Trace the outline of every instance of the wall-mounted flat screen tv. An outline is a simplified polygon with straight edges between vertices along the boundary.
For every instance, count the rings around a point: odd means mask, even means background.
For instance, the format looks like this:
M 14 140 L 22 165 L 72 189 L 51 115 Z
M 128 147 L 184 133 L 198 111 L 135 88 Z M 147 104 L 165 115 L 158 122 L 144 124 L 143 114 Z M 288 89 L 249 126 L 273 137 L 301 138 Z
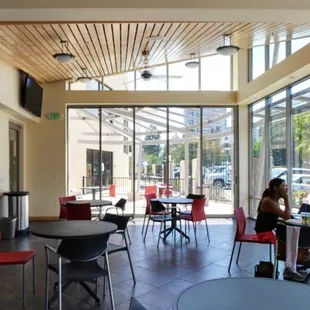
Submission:
M 21 88 L 21 92 L 20 96 L 21 100 L 21 105 L 27 110 L 33 114 L 38 117 L 41 117 L 42 107 L 43 89 L 29 74 L 21 73 L 20 76 Z

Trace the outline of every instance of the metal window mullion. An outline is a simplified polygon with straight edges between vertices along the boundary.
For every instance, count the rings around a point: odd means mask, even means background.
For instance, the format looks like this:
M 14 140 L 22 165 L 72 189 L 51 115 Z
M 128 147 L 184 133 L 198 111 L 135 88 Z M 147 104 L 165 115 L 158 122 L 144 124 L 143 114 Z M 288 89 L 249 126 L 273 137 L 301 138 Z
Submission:
M 252 110 L 253 105 L 250 105 L 248 109 L 249 129 L 249 148 L 250 152 L 249 165 L 249 176 L 248 174 L 249 180 L 249 193 L 250 197 L 249 206 L 249 214 L 251 217 L 252 197 L 255 195 L 254 190 L 253 182 L 254 178 L 254 173 L 253 175 L 254 168 L 253 170 L 254 165 L 253 156 L 254 158 L 253 149 L 253 122 L 254 114 Z
M 269 124 L 270 120 L 270 106 L 271 98 L 269 97 L 268 96 L 265 100 L 266 113 L 265 114 L 265 133 L 264 131 L 265 139 L 265 184 L 269 184 L 270 176 L 270 131 L 269 133 L 270 128 Z
M 270 68 L 270 47 L 269 45 L 265 45 L 265 72 L 269 70 Z
M 101 201 L 102 197 L 102 108 L 98 108 L 99 112 L 99 142 L 99 175 L 100 173 L 99 182 L 99 198 Z
M 288 40 L 287 42 L 286 40 L 286 57 L 290 56 L 291 54 L 292 40 Z
M 200 110 L 200 150 L 199 148 L 200 156 L 200 176 L 199 174 L 200 180 L 200 193 L 202 196 L 203 192 L 203 108 L 201 105 Z
M 287 183 L 289 186 L 289 188 L 291 188 L 292 182 L 292 161 L 293 157 L 292 151 L 293 153 L 292 143 L 293 139 L 292 128 L 292 104 L 291 91 L 291 87 L 286 88 L 286 149 L 287 155 L 286 153 L 287 159 Z M 292 196 L 290 191 L 289 193 L 289 202 L 292 207 Z
M 234 159 L 234 183 L 233 187 L 234 193 L 233 191 L 234 199 L 234 209 L 238 208 L 240 204 L 239 185 L 239 134 L 240 130 L 239 119 L 239 107 L 234 107 L 233 110 L 233 117 L 234 115 L 233 122 L 234 123 L 233 130 L 234 151 L 233 153 Z M 231 182 L 233 181 L 232 179 Z
M 248 82 L 249 82 L 253 80 L 253 48 L 249 49 L 248 50 Z
M 166 114 L 166 122 L 167 122 L 166 126 L 167 130 L 166 141 L 166 171 L 165 171 L 167 183 L 167 191 L 169 197 L 169 182 L 170 184 L 169 175 L 169 164 L 170 166 L 169 157 L 169 107 L 167 107 Z
M 132 154 L 132 176 L 132 181 L 133 187 L 132 185 L 133 197 L 133 217 L 135 217 L 136 198 L 135 195 L 136 192 L 135 179 L 136 156 L 136 116 L 135 111 L 136 113 L 136 107 L 134 107 L 132 108 L 133 112 L 133 135 Z
M 201 63 L 201 57 L 199 57 L 199 61 L 198 72 L 198 90 L 201 91 L 202 78 Z
M 136 92 L 137 88 L 137 82 L 136 75 L 137 77 L 136 72 L 136 70 L 133 71 L 134 75 L 134 89 Z

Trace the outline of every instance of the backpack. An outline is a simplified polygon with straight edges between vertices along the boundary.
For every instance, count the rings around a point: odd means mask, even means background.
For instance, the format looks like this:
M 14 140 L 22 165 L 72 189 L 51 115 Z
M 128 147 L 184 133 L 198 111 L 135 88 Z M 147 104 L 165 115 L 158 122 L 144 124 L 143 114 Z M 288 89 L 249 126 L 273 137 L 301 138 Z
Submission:
M 255 266 L 254 271 L 255 271 L 254 276 L 257 277 L 269 278 L 273 278 L 273 273 L 274 267 L 273 263 L 270 262 L 260 261 L 258 265 Z M 276 277 L 277 279 L 278 277 L 278 271 Z

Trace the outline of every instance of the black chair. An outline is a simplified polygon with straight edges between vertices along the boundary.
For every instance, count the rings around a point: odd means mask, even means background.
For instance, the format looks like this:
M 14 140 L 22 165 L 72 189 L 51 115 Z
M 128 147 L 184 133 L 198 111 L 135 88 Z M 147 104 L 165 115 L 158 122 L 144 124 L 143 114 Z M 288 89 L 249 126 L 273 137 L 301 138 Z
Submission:
M 125 208 L 127 200 L 123 198 L 121 198 L 114 206 L 116 209 L 116 213 L 119 214 L 119 210 L 121 210 L 121 214 L 124 215 L 125 215 Z M 127 233 L 128 239 L 130 244 L 131 244 L 131 240 L 130 236 L 127 225 L 125 231 Z M 133 214 L 129 214 L 131 215 L 126 215 L 130 217 L 130 219 L 133 218 Z
M 132 263 L 125 231 L 126 231 L 128 222 L 130 218 L 130 216 L 120 215 L 107 212 L 112 209 L 114 208 L 108 208 L 106 213 L 102 221 L 113 223 L 117 226 L 117 231 L 114 233 L 117 234 L 122 235 L 125 242 L 126 243 L 122 245 L 114 244 L 109 242 L 108 244 L 107 251 L 106 251 L 108 255 L 110 255 L 117 252 L 125 251 L 127 252 L 133 279 L 135 285 L 136 281 Z
M 189 193 L 186 198 L 191 199 L 204 199 L 205 197 L 205 196 L 203 193 L 202 195 Z
M 142 304 L 133 297 L 132 296 L 130 303 L 129 310 L 147 310 Z
M 45 310 L 47 310 L 58 297 L 59 301 L 59 309 L 62 310 L 62 293 L 73 283 L 78 282 L 95 300 L 97 305 L 100 305 L 100 300 L 97 295 L 97 280 L 98 278 L 107 276 L 109 285 L 110 297 L 112 309 L 115 310 L 114 300 L 110 272 L 107 250 L 107 246 L 109 234 L 105 234 L 103 235 L 80 239 L 66 239 L 62 240 L 57 250 L 45 244 L 46 262 L 46 272 L 45 295 Z M 49 299 L 48 285 L 49 281 L 49 271 L 55 272 L 59 278 L 58 293 L 55 294 Z M 50 251 L 58 256 L 58 264 L 51 264 L 49 257 Z M 104 269 L 98 263 L 98 259 L 104 254 L 106 262 Z M 84 282 L 94 282 L 96 279 L 96 293 Z M 62 263 L 62 259 L 66 259 L 66 262 Z
M 310 208 L 309 204 L 305 203 L 303 203 L 300 208 L 298 212 L 298 214 L 302 214 L 300 213 L 305 212 L 309 213 L 310 212 Z
M 180 229 L 182 232 L 181 221 L 181 212 L 179 208 L 173 207 L 165 207 L 162 203 L 157 200 L 151 200 L 150 202 L 150 206 L 151 212 L 149 216 L 145 232 L 144 238 L 143 240 L 145 241 L 150 221 L 161 223 L 158 237 L 157 248 L 159 247 L 159 242 L 161 233 L 166 231 L 166 224 L 167 222 L 171 222 L 174 220 L 179 220 L 180 224 Z M 181 241 L 182 243 L 182 234 L 180 234 Z M 162 232 L 162 227 L 164 224 L 164 229 Z M 158 213 L 162 213 L 159 216 Z
M 279 244 L 280 243 L 285 244 L 286 242 L 286 225 L 282 223 L 278 223 L 276 230 L 276 233 L 277 241 L 275 245 L 275 254 L 273 278 L 276 278 L 278 266 L 278 261 L 285 261 L 286 259 L 285 255 L 280 255 L 282 254 L 278 252 Z M 310 249 L 310 227 L 301 227 L 300 230 L 298 244 L 298 248 L 301 249 Z M 310 268 L 310 260 L 306 260 L 308 261 L 297 261 L 297 265 L 302 266 L 302 268 L 306 269 Z M 308 276 L 305 280 L 305 282 L 308 282 Z

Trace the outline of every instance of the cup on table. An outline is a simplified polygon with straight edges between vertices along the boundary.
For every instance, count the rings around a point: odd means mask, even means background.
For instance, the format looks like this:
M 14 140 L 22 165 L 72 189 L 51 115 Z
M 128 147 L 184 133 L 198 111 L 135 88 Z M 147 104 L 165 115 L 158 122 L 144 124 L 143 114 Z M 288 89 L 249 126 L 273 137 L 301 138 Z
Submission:
M 302 225 L 309 226 L 310 226 L 310 213 L 306 212 L 301 212 Z

